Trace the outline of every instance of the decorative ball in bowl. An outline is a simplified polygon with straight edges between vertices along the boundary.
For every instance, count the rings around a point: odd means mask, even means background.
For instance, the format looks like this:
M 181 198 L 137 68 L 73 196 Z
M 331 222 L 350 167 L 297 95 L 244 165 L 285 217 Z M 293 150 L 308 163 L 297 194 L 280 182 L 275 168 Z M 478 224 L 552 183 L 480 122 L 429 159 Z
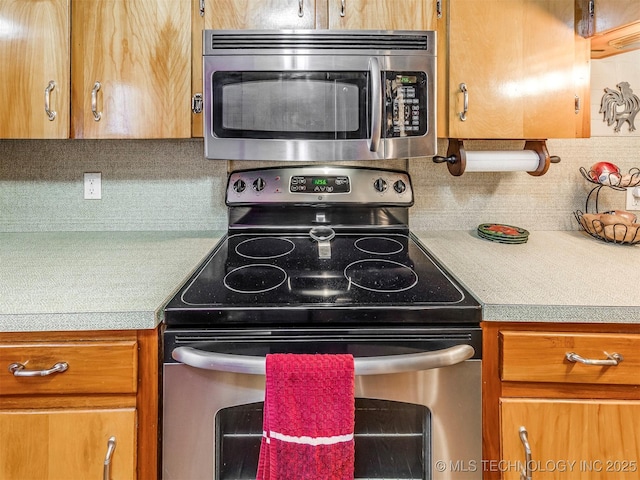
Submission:
M 609 162 L 597 162 L 591 166 L 589 173 L 593 181 L 606 185 L 615 185 L 619 184 L 622 177 L 618 166 Z

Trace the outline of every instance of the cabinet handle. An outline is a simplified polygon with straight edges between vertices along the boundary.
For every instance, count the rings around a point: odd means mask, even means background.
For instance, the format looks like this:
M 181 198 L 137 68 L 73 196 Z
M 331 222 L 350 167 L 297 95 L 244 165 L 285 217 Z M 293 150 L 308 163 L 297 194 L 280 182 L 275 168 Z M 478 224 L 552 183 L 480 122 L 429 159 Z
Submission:
M 304 0 L 299 0 L 298 3 L 298 16 L 302 18 L 304 15 Z
M 461 83 L 459 86 L 460 90 L 463 94 L 463 112 L 459 113 L 459 117 L 461 121 L 465 121 L 467 120 L 467 116 L 466 115 L 468 111 L 469 100 L 469 96 L 467 87 L 465 83 Z
M 91 95 L 91 110 L 93 114 L 94 120 L 97 122 L 101 120 L 101 112 L 97 112 L 97 94 L 101 87 L 101 82 L 96 81 L 92 90 Z
M 345 4 L 346 0 L 341 0 L 341 8 L 340 15 L 341 17 L 345 17 L 345 12 L 346 6 Z
M 609 354 L 606 352 L 603 353 L 607 356 L 607 359 L 600 360 L 592 359 L 588 359 L 581 356 L 573 352 L 568 352 L 565 356 L 566 360 L 573 363 L 580 363 L 585 365 L 602 366 L 616 366 L 624 360 L 623 356 L 617 353 Z
M 49 121 L 53 121 L 56 117 L 57 113 L 51 110 L 50 103 L 51 92 L 55 89 L 55 81 L 51 80 L 45 89 L 44 105 L 45 111 L 48 117 Z
M 110 470 L 112 457 L 116 446 L 116 437 L 113 436 L 108 439 L 107 446 L 107 450 L 104 462 L 103 476 L 103 480 L 110 480 Z
M 43 370 L 26 370 L 26 365 L 21 363 L 16 362 L 9 365 L 8 370 L 16 377 L 32 377 L 47 376 L 51 375 L 55 373 L 62 373 L 68 369 L 68 363 L 64 362 L 59 362 L 55 364 L 52 368 Z
M 525 453 L 525 464 L 522 469 L 520 473 L 520 480 L 532 480 L 531 461 L 532 463 L 532 454 L 530 446 L 528 439 L 528 433 L 525 427 L 521 426 L 519 429 L 519 433 L 520 439 L 523 445 Z

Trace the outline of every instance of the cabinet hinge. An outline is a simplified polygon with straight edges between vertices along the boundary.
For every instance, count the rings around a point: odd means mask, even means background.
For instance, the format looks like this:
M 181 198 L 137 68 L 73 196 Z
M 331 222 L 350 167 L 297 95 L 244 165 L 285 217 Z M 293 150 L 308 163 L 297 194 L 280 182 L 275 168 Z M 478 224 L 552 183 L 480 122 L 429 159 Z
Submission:
M 200 0 L 199 3 L 199 10 L 200 16 L 204 17 L 205 13 L 205 0 Z
M 192 98 L 191 106 L 193 114 L 198 114 L 202 113 L 203 105 L 203 97 L 201 93 L 196 93 Z
M 437 0 L 436 3 L 436 10 L 437 18 L 442 18 L 442 0 Z

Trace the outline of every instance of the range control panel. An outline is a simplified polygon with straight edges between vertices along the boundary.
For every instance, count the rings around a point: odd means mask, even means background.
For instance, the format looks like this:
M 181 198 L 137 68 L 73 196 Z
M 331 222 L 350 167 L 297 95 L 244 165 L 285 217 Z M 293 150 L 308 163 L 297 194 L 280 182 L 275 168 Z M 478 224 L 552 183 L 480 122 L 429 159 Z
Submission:
M 229 174 L 226 196 L 226 205 L 281 204 L 382 204 L 408 206 L 413 205 L 413 193 L 409 175 L 405 172 L 394 170 L 336 166 L 329 167 L 317 166 L 281 167 L 236 171 Z

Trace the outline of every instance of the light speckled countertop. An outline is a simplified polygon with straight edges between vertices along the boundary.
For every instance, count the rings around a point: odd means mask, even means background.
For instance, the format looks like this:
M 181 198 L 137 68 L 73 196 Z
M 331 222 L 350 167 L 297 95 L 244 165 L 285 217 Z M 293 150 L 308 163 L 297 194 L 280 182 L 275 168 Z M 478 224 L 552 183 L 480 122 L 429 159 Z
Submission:
M 500 244 L 479 238 L 474 231 L 415 232 L 425 247 L 439 259 L 476 297 L 483 304 L 483 319 L 494 321 L 640 323 L 640 246 L 617 245 L 596 240 L 582 232 L 572 231 L 532 231 L 526 244 L 518 245 Z
M 0 332 L 155 328 L 162 320 L 162 308 L 225 232 L 58 232 L 54 233 L 0 233 Z M 521 245 L 496 244 L 479 238 L 471 231 L 416 232 L 423 244 L 483 303 L 483 319 L 497 321 L 524 321 L 640 323 L 640 246 L 618 246 L 597 241 L 579 232 L 532 232 L 528 243 Z
M 161 308 L 201 260 L 215 245 L 224 232 L 53 232 L 49 233 L 0 233 L 0 331 L 9 332 L 30 331 L 143 329 L 154 328 L 161 322 Z

